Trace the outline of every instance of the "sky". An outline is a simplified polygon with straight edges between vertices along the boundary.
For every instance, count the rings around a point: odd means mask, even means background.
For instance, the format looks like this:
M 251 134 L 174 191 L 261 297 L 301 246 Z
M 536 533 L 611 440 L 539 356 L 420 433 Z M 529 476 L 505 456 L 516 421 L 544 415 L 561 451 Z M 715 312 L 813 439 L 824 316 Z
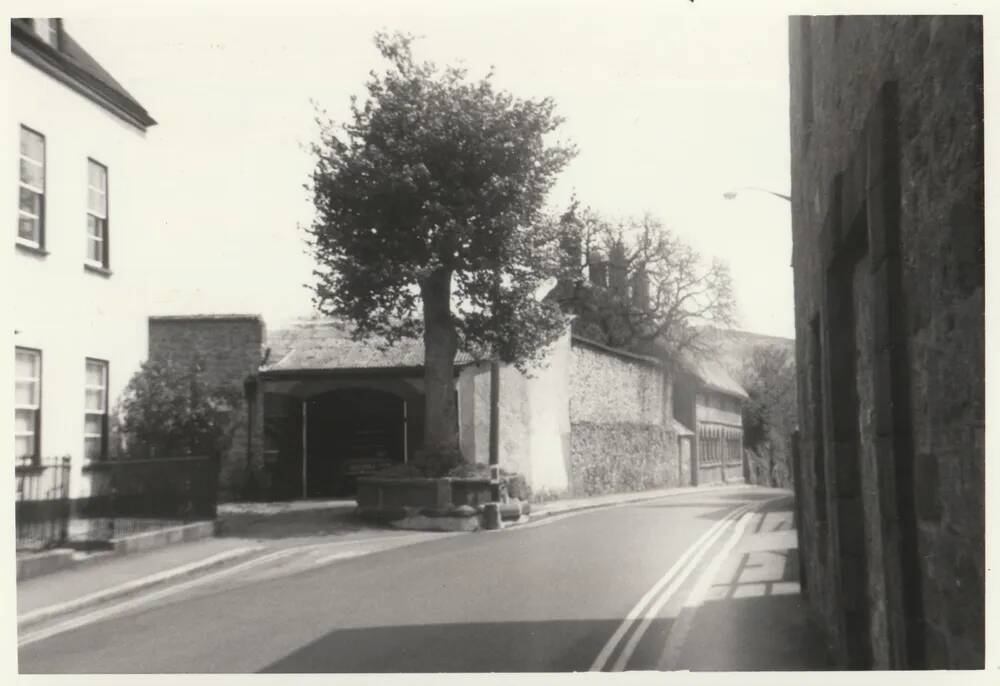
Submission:
M 361 95 L 368 71 L 383 66 L 371 38 L 379 28 L 416 34 L 416 57 L 444 63 L 463 62 L 474 77 L 495 66 L 495 83 L 521 97 L 553 97 L 565 122 L 560 136 L 578 146 L 579 154 L 562 175 L 548 202 L 553 209 L 565 206 L 573 193 L 582 203 L 611 216 L 654 214 L 706 257 L 723 259 L 732 270 L 739 310 L 738 328 L 771 335 L 794 336 L 790 204 L 763 192 L 746 191 L 729 201 L 722 194 L 733 187 L 754 186 L 789 193 L 787 19 L 783 13 L 713 15 L 670 2 L 637 2 L 616 8 L 585 4 L 574 12 L 566 3 L 340 3 L 300 5 L 290 0 L 281 17 L 233 13 L 232 5 L 205 3 L 161 17 L 148 7 L 143 13 L 65 14 L 65 28 L 133 94 L 159 123 L 148 132 L 148 240 L 156 260 L 148 274 L 157 287 L 150 306 L 155 314 L 230 312 L 262 314 L 270 327 L 310 311 L 311 262 L 301 229 L 314 214 L 304 187 L 313 166 L 306 146 L 316 138 L 313 100 L 342 122 L 352 94 Z

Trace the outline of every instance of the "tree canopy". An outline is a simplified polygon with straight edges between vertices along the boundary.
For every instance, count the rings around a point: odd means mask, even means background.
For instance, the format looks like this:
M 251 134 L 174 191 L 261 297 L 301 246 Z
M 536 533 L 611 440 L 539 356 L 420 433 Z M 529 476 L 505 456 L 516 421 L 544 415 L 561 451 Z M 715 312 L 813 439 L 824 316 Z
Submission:
M 744 444 L 763 464 L 757 468 L 766 472 L 765 479 L 767 484 L 775 486 L 791 486 L 791 454 L 790 437 L 797 425 L 797 412 L 795 366 L 791 351 L 786 348 L 774 345 L 758 345 L 752 351 L 748 359 L 743 364 L 742 383 L 750 396 L 743 409 Z
M 707 352 L 709 345 L 703 334 L 707 324 L 725 328 L 733 323 L 736 302 L 728 266 L 717 260 L 706 262 L 694 249 L 652 216 L 612 221 L 592 211 L 574 209 L 561 220 L 563 256 L 560 286 L 554 296 L 564 309 L 578 316 L 573 324 L 577 333 L 616 347 L 634 348 L 675 357 L 685 352 Z
M 542 213 L 546 195 L 575 152 L 573 147 L 550 139 L 562 122 L 551 99 L 521 99 L 492 85 L 492 72 L 477 80 L 470 79 L 465 69 L 414 60 L 410 35 L 378 33 L 375 46 L 390 65 L 385 72 L 369 74 L 364 103 L 352 99 L 350 120 L 341 126 L 321 114 L 311 187 L 316 215 L 309 230 L 315 262 L 314 303 L 319 311 L 351 321 L 357 338 L 378 338 L 389 344 L 401 338 L 423 336 L 425 345 L 426 444 L 453 451 L 456 445 L 452 383 L 454 354 L 461 347 L 522 365 L 536 358 L 538 349 L 555 338 L 565 324 L 556 303 L 538 300 L 534 295 L 556 267 L 557 225 Z
M 242 408 L 242 389 L 208 383 L 201 364 L 180 365 L 171 361 L 146 361 L 131 378 L 116 409 L 119 438 L 124 442 L 118 451 L 129 457 L 177 457 L 193 455 L 220 456 L 232 441 L 233 415 Z

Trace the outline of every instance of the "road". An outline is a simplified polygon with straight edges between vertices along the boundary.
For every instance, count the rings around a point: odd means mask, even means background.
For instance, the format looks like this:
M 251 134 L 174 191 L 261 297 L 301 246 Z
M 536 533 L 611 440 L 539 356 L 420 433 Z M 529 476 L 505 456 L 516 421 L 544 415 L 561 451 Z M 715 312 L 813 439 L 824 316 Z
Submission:
M 684 663 L 685 638 L 691 628 L 682 607 L 710 587 L 729 551 L 755 525 L 759 531 L 764 515 L 744 514 L 778 495 L 775 491 L 724 489 L 563 515 L 496 532 L 422 536 L 410 545 L 360 554 L 316 546 L 287 552 L 234 571 L 226 570 L 190 580 L 175 589 L 137 597 L 68 623 L 65 618 L 21 631 L 19 657 L 21 673 L 480 672 L 569 671 L 673 668 Z

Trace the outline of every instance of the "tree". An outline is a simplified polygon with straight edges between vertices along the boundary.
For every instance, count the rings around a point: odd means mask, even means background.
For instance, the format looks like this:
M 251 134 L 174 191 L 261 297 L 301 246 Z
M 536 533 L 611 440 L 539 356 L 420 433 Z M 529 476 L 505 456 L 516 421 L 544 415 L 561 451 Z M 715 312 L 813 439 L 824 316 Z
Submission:
M 743 419 L 744 429 L 744 444 L 763 464 L 767 484 L 774 486 L 789 486 L 791 477 L 790 450 L 790 437 L 797 424 L 796 383 L 794 361 L 788 348 L 772 345 L 757 345 L 744 364 L 742 382 L 750 398 L 744 405 Z
M 674 358 L 684 352 L 703 353 L 709 351 L 709 342 L 705 335 L 705 325 L 731 326 L 734 318 L 735 302 L 728 266 L 717 260 L 706 263 L 696 251 L 650 215 L 613 222 L 589 210 L 578 211 L 574 208 L 561 219 L 563 258 L 560 287 L 555 296 L 563 308 L 577 315 L 574 325 L 577 332 L 612 346 L 660 352 Z
M 321 313 L 342 317 L 354 325 L 354 337 L 389 345 L 403 337 L 423 337 L 425 352 L 425 445 L 418 458 L 427 463 L 433 454 L 447 462 L 459 461 L 454 395 L 454 358 L 459 347 L 491 353 L 504 361 L 525 365 L 537 357 L 537 351 L 559 333 L 563 316 L 552 302 L 537 302 L 533 294 L 554 268 L 555 223 L 544 219 L 542 206 L 555 178 L 575 154 L 574 148 L 546 140 L 561 125 L 551 100 L 522 100 L 492 86 L 492 72 L 477 81 L 469 80 L 464 69 L 414 61 L 410 36 L 378 33 L 375 46 L 390 65 L 383 74 L 370 74 L 364 105 L 352 100 L 350 120 L 340 128 L 325 115 L 319 118 L 320 142 L 313 147 L 316 164 L 311 185 L 316 216 L 309 230 L 315 263 L 314 304 Z
M 200 365 L 182 366 L 171 362 L 147 361 L 131 378 L 116 410 L 123 453 L 131 457 L 174 457 L 194 455 L 220 456 L 229 446 L 232 439 L 233 413 L 240 408 L 242 400 L 240 389 L 226 386 L 215 386 L 206 381 Z

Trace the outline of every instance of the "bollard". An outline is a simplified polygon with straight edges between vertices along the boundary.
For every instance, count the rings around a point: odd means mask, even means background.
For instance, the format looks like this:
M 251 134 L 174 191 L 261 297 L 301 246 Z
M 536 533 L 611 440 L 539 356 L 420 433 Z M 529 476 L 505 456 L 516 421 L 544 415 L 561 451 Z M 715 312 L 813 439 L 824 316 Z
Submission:
M 499 504 L 494 502 L 486 503 L 483 507 L 483 528 L 487 530 L 494 530 L 502 528 Z

